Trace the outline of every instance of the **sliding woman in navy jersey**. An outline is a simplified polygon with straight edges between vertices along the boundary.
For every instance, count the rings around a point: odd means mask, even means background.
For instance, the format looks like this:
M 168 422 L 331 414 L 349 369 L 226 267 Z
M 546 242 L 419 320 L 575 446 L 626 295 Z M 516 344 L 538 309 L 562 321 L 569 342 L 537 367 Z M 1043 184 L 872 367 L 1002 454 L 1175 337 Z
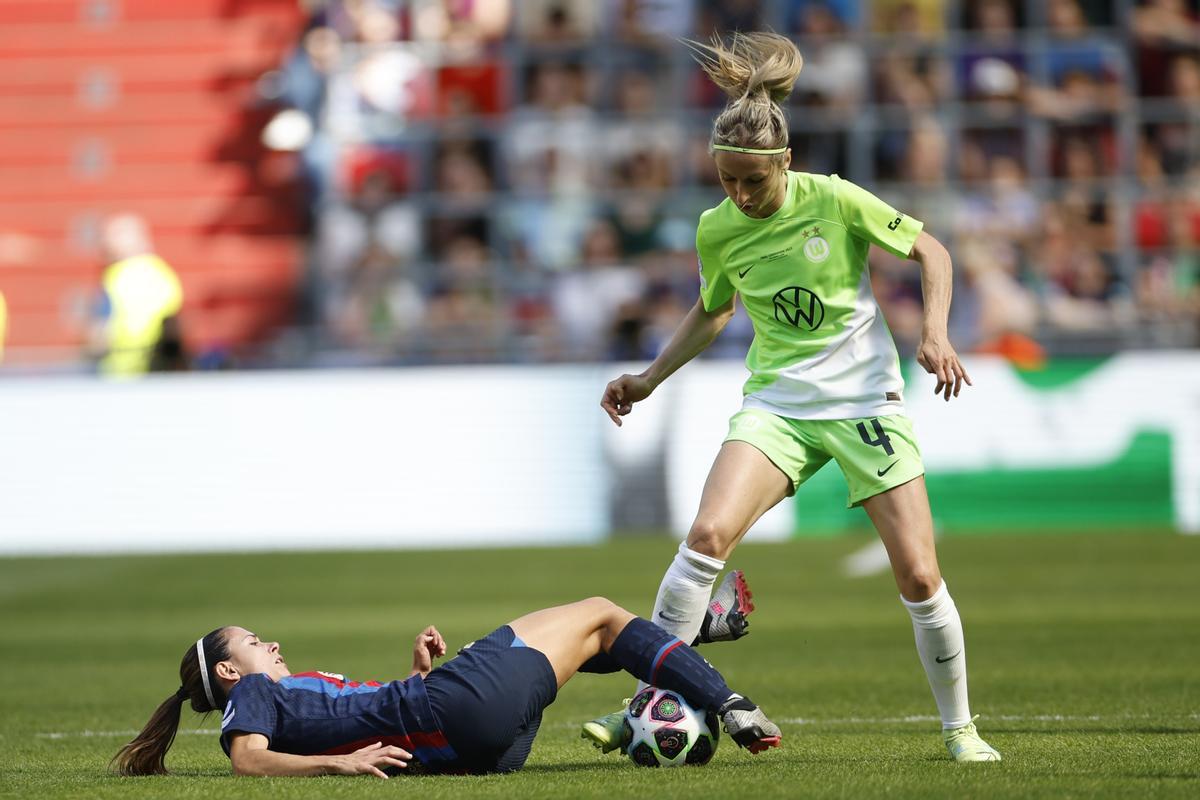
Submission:
M 416 639 L 412 672 L 405 680 L 358 683 L 325 671 L 291 674 L 277 643 L 264 641 L 247 629 L 229 625 L 210 632 L 188 648 L 180 665 L 180 688 L 160 705 L 139 735 L 113 758 L 118 770 L 125 775 L 165 774 L 165 756 L 175 736 L 184 702 L 200 714 L 223 709 L 220 740 L 236 774 L 274 776 L 345 775 L 370 774 L 381 778 L 398 769 L 431 772 L 509 772 L 520 768 L 528 756 L 545 707 L 554 701 L 559 688 L 577 672 L 614 672 L 622 669 L 653 685 L 679 692 L 695 708 L 716 711 L 734 742 L 754 753 L 779 744 L 780 731 L 753 702 L 731 691 L 720 674 L 682 641 L 601 597 L 530 613 L 461 649 L 456 657 L 434 670 L 432 661 L 446 653 L 445 641 L 434 627 L 426 628 Z

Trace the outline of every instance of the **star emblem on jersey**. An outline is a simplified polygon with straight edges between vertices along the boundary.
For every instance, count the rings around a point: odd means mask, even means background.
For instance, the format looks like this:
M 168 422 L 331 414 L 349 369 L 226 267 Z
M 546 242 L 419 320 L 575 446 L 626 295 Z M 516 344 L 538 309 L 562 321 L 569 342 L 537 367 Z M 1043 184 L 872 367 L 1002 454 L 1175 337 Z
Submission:
M 828 242 L 823 237 L 815 236 L 806 240 L 803 250 L 806 257 L 810 261 L 819 263 L 827 259 L 831 253 L 831 249 Z
M 776 320 L 809 331 L 815 331 L 822 324 L 825 314 L 823 303 L 817 295 L 806 288 L 793 286 L 783 289 L 776 293 L 773 299 Z

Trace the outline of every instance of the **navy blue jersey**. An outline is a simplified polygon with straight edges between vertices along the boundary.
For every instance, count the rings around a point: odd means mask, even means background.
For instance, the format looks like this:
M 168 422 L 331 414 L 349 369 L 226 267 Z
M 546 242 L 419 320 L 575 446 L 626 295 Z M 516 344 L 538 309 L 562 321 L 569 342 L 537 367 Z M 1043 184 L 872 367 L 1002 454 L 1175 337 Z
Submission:
M 244 676 L 232 689 L 222 718 L 221 744 L 227 755 L 230 750 L 230 736 L 235 733 L 258 733 L 267 737 L 272 751 L 303 755 L 329 755 L 349 753 L 378 741 L 408 750 L 420 764 L 434 772 L 458 760 L 429 705 L 422 677 L 418 676 L 386 683 L 345 681 L 344 676 L 319 671 L 290 675 L 276 682 L 263 673 Z

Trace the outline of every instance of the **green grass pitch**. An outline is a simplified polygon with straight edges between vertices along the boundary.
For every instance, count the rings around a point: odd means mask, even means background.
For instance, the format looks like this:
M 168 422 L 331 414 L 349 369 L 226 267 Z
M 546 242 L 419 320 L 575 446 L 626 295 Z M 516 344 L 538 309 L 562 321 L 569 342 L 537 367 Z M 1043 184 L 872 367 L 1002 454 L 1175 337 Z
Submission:
M 632 687 L 626 676 L 578 676 L 548 711 L 527 768 L 516 775 L 479 777 L 267 779 L 234 778 L 213 734 L 216 716 L 203 720 L 188 713 L 168 761 L 172 777 L 121 779 L 106 772 L 107 759 L 178 684 L 177 663 L 190 641 L 219 624 L 238 623 L 281 642 L 292 668 L 336 670 L 361 679 L 406 675 L 412 636 L 423 624 L 437 624 L 454 648 L 528 610 L 600 593 L 645 614 L 674 546 L 664 539 L 626 540 L 596 548 L 518 550 L 0 560 L 0 796 L 26 798 L 299 798 L 412 796 L 443 798 L 954 797 L 1200 797 L 1200 538 L 1159 533 L 949 538 L 940 544 L 941 562 L 966 624 L 972 701 L 982 732 L 1005 756 L 1001 764 L 957 765 L 947 760 L 906 615 L 888 575 L 852 580 L 840 576 L 839 559 L 868 542 L 865 537 L 742 547 L 731 565 L 745 568 L 759 604 L 748 639 L 703 650 L 735 687 L 761 703 L 785 732 L 784 748 L 754 758 L 723 740 L 714 762 L 704 769 L 640 770 L 618 755 L 603 757 L 577 739 L 579 722 L 612 708 Z

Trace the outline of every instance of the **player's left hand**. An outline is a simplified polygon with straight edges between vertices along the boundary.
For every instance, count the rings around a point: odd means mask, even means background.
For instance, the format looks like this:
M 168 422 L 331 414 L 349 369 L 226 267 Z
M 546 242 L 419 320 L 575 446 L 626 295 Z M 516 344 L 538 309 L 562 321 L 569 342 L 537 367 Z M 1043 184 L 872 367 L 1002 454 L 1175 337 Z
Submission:
M 944 399 L 948 402 L 953 394 L 957 398 L 964 382 L 968 385 L 973 384 L 947 337 L 943 335 L 926 335 L 922 340 L 917 352 L 917 362 L 929 373 L 936 376 L 937 382 L 934 393 L 944 395 Z
M 432 663 L 434 659 L 446 654 L 446 642 L 435 626 L 429 626 L 416 636 L 414 645 L 412 674 L 419 674 L 423 677 L 432 670 Z

